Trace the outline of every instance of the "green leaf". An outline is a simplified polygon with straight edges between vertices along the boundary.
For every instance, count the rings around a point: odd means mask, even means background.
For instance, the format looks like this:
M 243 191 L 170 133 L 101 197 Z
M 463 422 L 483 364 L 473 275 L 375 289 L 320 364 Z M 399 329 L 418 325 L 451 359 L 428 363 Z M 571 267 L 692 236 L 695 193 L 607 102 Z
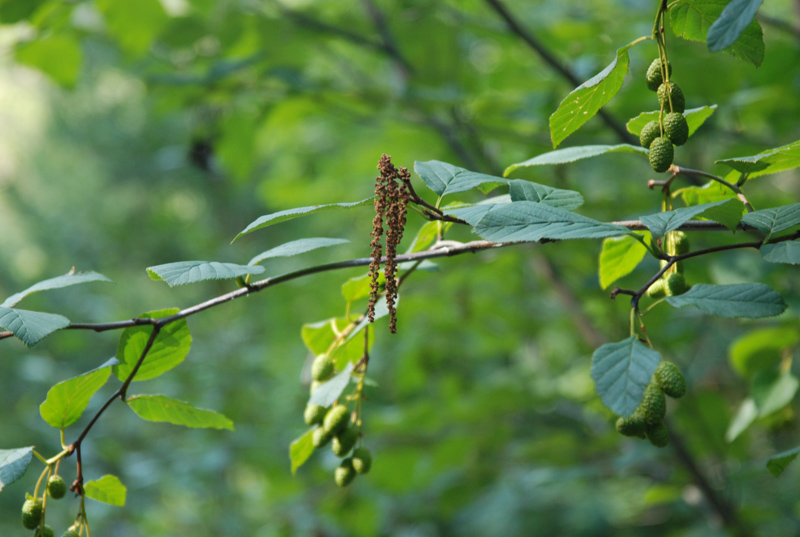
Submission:
M 717 20 L 712 24 L 707 36 L 707 40 L 709 51 L 713 52 L 717 52 L 731 46 L 740 36 L 745 29 L 754 21 L 756 13 L 763 1 L 764 0 L 732 0 L 725 8 Z
M 321 322 L 304 324 L 301 330 L 301 336 L 307 348 L 315 355 L 326 353 L 337 338 L 337 334 L 341 334 L 351 323 L 346 318 L 333 318 Z M 363 341 L 349 341 L 353 339 L 344 338 L 335 350 L 336 360 L 355 361 L 361 358 L 363 354 Z M 374 339 L 374 333 L 370 333 L 370 349 Z
M 148 267 L 147 271 L 151 279 L 164 281 L 171 287 L 207 280 L 219 280 L 232 279 L 251 274 L 255 275 L 265 272 L 265 268 L 260 266 L 242 265 L 227 263 L 200 261 L 184 261 Z
M 349 383 L 354 366 L 353 362 L 347 362 L 343 370 L 316 388 L 309 399 L 309 404 L 315 404 L 326 407 L 331 406 L 340 396 Z
M 31 347 L 53 332 L 66 327 L 71 322 L 67 318 L 57 314 L 51 314 L 11 308 L 0 307 L 0 326 L 10 331 L 28 347 Z
M 507 176 L 514 171 L 520 168 L 525 167 L 545 165 L 557 165 L 569 163 L 606 154 L 619 152 L 647 154 L 647 150 L 641 147 L 625 144 L 617 145 L 593 145 L 572 147 L 553 151 L 542 154 L 522 162 L 513 164 L 506 168 L 503 176 Z
M 219 123 L 220 134 L 214 146 L 215 155 L 218 156 L 224 170 L 238 182 L 244 182 L 251 174 L 255 163 L 256 153 L 256 140 L 258 115 L 257 111 L 243 107 L 234 110 L 226 115 Z
M 486 184 L 507 184 L 506 179 L 467 170 L 445 162 L 434 160 L 425 162 L 416 161 L 414 168 L 416 173 L 420 176 L 424 183 L 440 197 L 451 194 L 468 190 Z
M 132 55 L 140 55 L 147 51 L 152 41 L 169 21 L 168 17 L 159 0 L 138 0 L 134 3 L 127 0 L 96 0 L 95 5 L 103 16 L 107 28 L 125 52 Z
M 479 204 L 456 207 L 456 208 L 445 209 L 443 212 L 448 215 L 453 216 L 465 221 L 474 227 L 477 226 L 481 219 L 492 210 L 501 206 L 508 206 L 512 203 L 500 203 L 496 204 Z
M 508 204 L 494 205 L 476 224 L 473 231 L 484 239 L 496 242 L 537 241 L 544 239 L 562 240 L 571 239 L 600 238 L 629 234 L 629 230 L 622 226 L 603 223 L 584 216 L 540 203 L 525 201 L 521 201 Z
M 303 465 L 314 452 L 314 448 L 312 440 L 313 432 L 314 429 L 310 429 L 305 433 L 290 444 L 290 457 L 292 474 L 294 475 L 299 467 Z
M 0 448 L 0 492 L 7 486 L 16 481 L 23 476 L 27 468 L 31 461 L 34 447 L 26 447 L 6 450 Z
M 800 224 L 800 202 L 793 204 L 746 213 L 742 219 L 742 223 L 752 226 L 768 235 L 775 234 Z
M 337 203 L 324 205 L 320 205 L 291 209 L 262 216 L 257 219 L 250 224 L 233 239 L 233 242 L 242 236 L 263 228 L 282 222 L 306 215 L 339 208 L 351 208 L 359 206 L 370 205 L 373 203 L 373 198 L 371 197 L 360 201 L 348 203 Z
M 156 422 L 166 422 L 177 425 L 181 425 L 192 428 L 208 428 L 233 430 L 233 422 L 225 416 L 215 411 L 199 409 L 186 402 L 161 395 L 137 395 L 127 399 L 127 403 L 138 416 L 146 420 Z
M 647 253 L 647 248 L 631 236 L 607 238 L 603 242 L 599 260 L 599 277 L 601 288 L 605 289 L 617 280 L 631 273 L 641 261 Z M 636 232 L 643 235 L 649 240 L 649 232 Z
M 761 176 L 780 172 L 796 168 L 800 165 L 800 140 L 780 147 L 766 150 L 756 155 L 747 157 L 739 157 L 717 161 L 717 163 L 725 164 L 739 172 L 747 172 L 750 179 Z M 738 175 L 735 171 L 730 174 Z
M 110 475 L 106 475 L 98 480 L 90 481 L 84 484 L 85 496 L 94 500 L 120 507 L 124 506 L 126 501 L 126 488 L 116 476 Z
M 713 105 L 684 110 L 683 114 L 687 121 L 689 129 L 689 136 L 693 135 L 700 126 L 713 114 L 718 105 Z M 651 121 L 658 120 L 660 114 L 659 110 L 650 112 L 644 112 L 627 122 L 627 130 L 638 137 L 645 125 Z
M 605 406 L 622 417 L 631 415 L 641 403 L 646 386 L 650 383 L 651 378 L 661 360 L 660 353 L 644 345 L 636 337 L 632 336 L 622 341 L 603 345 L 595 350 L 592 359 L 591 376 L 595 384 L 595 390 Z
M 78 421 L 93 395 L 106 383 L 111 373 L 111 367 L 120 362 L 113 358 L 95 369 L 57 384 L 48 391 L 46 399 L 40 406 L 40 413 L 45 422 L 54 428 L 63 429 Z
M 577 130 L 593 116 L 618 93 L 628 69 L 629 61 L 628 51 L 630 44 L 617 50 L 616 57 L 605 69 L 589 80 L 585 82 L 566 96 L 557 109 L 550 117 L 550 131 L 554 149 L 566 138 Z
M 730 363 L 734 370 L 744 378 L 748 378 L 759 370 L 775 368 L 783 357 L 785 351 L 797 345 L 800 340 L 800 334 L 795 327 L 786 326 L 780 327 L 770 327 L 754 330 L 740 337 L 731 344 L 728 351 Z
M 443 233 L 450 229 L 453 223 L 452 222 L 430 221 L 423 225 L 418 232 L 406 253 L 414 253 L 426 250 L 430 246 L 435 243 L 439 234 L 439 229 Z
M 720 16 L 730 0 L 677 0 L 669 10 L 672 29 L 676 36 L 693 41 L 706 42 L 708 32 L 713 24 Z M 753 20 L 744 30 L 737 41 L 722 51 L 758 66 L 762 63 L 764 56 L 764 46 L 762 29 L 757 21 Z
M 736 194 L 719 183 L 712 181 L 702 186 L 691 186 L 680 189 L 673 192 L 673 197 L 681 196 L 687 206 L 693 206 L 736 198 Z
M 185 318 L 163 326 L 142 365 L 135 376 L 134 381 L 141 381 L 156 377 L 178 365 L 184 360 L 190 349 L 192 338 Z M 116 357 L 121 363 L 114 366 L 112 371 L 117 378 L 124 381 L 133 370 L 134 366 L 141 356 L 154 327 L 147 325 L 126 328 L 121 335 Z M 170 316 L 178 312 L 178 308 L 172 308 L 144 313 L 139 318 L 161 318 Z
M 773 263 L 800 264 L 800 241 L 796 240 L 794 241 L 786 241 L 774 244 L 767 244 L 762 246 L 760 250 L 763 258 L 765 261 Z
M 80 284 L 96 281 L 111 282 L 111 280 L 101 274 L 92 271 L 84 273 L 77 273 L 71 272 L 65 275 L 42 281 L 35 284 L 21 292 L 15 294 L 7 298 L 0 306 L 10 308 L 14 306 L 27 296 L 40 291 L 57 289 Z
M 739 409 L 729 425 L 724 437 L 728 443 L 733 442 L 737 437 L 754 423 L 758 417 L 758 410 L 752 398 L 747 398 L 742 403 Z
M 261 253 L 253 258 L 247 265 L 256 265 L 266 259 L 278 257 L 290 257 L 308 252 L 320 248 L 334 246 L 350 242 L 346 239 L 330 238 L 307 238 L 293 241 L 286 243 Z
M 775 371 L 768 371 L 764 370 L 756 374 L 753 382 L 752 393 L 752 397 L 757 408 L 759 417 L 763 418 L 782 409 L 792 401 L 800 387 L 800 382 L 795 376 L 788 372 L 779 373 Z
M 695 307 L 706 313 L 729 318 L 760 318 L 781 315 L 787 306 L 780 294 L 764 284 L 756 283 L 754 284 L 742 284 L 720 285 L 696 284 L 688 291 L 682 295 L 667 297 L 667 301 L 673 306 L 678 308 L 688 305 Z
M 725 226 L 734 233 L 736 230 L 745 212 L 745 206 L 737 199 L 730 199 L 728 203 L 721 203 L 717 205 L 712 205 L 697 217 L 702 220 L 709 220 L 717 222 Z
M 711 214 L 710 209 L 715 208 L 728 203 L 741 203 L 736 200 L 721 200 L 721 201 L 682 208 L 670 211 L 665 211 L 645 216 L 640 217 L 643 224 L 650 230 L 654 237 L 661 237 L 674 230 L 679 229 L 682 225 L 690 220 L 695 216 Z M 716 214 L 729 215 L 728 211 Z
M 583 205 L 584 201 L 582 196 L 579 192 L 568 190 L 558 189 L 524 180 L 516 179 L 509 182 L 509 192 L 512 202 L 525 201 L 537 202 L 566 210 L 573 210 Z
M 16 51 L 15 56 L 18 62 L 37 68 L 48 76 L 55 82 L 62 86 L 70 88 L 74 86 L 79 75 L 82 61 L 82 52 L 79 42 L 69 35 L 55 34 L 47 37 L 36 39 L 20 46 Z
M 779 453 L 770 457 L 767 462 L 767 468 L 774 477 L 779 477 L 790 463 L 795 460 L 800 452 L 800 445 L 798 447 Z
M 48 0 L 4 0 L 0 2 L 0 23 L 7 25 L 12 24 L 29 18 Z

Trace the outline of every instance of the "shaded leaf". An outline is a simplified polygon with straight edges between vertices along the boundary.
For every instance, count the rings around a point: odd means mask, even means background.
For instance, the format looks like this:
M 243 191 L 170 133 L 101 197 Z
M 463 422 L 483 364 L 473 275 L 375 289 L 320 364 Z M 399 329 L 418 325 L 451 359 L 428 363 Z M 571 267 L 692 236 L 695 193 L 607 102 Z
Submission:
M 732 45 L 740 36 L 745 29 L 754 21 L 756 13 L 763 1 L 764 0 L 731 0 L 717 20 L 712 25 L 708 32 L 707 39 L 708 48 L 712 52 L 716 52 L 724 49 Z
M 324 321 L 304 324 L 301 330 L 301 336 L 307 348 L 315 355 L 327 353 L 336 339 L 338 334 L 340 334 L 350 326 L 351 322 L 344 318 L 333 318 Z M 364 348 L 363 341 L 353 341 L 349 338 L 344 337 L 335 349 L 336 356 L 348 361 L 356 361 L 362 357 Z M 369 344 L 370 348 L 374 340 L 374 333 L 371 332 Z M 351 328 L 351 334 L 358 327 Z
M 793 241 L 786 241 L 774 244 L 767 244 L 762 246 L 760 250 L 764 260 L 773 263 L 800 264 L 800 241 L 797 240 Z
M 687 121 L 689 129 L 689 136 L 693 135 L 696 131 L 714 112 L 718 105 L 713 105 L 684 110 L 683 114 Z M 644 112 L 629 121 L 626 126 L 629 132 L 639 137 L 645 125 L 651 121 L 658 120 L 660 111 L 653 111 L 651 112 Z
M 506 179 L 467 170 L 442 161 L 433 160 L 425 162 L 416 161 L 414 167 L 416 173 L 420 176 L 424 183 L 440 197 L 450 194 L 469 190 L 478 186 L 488 184 L 503 184 L 508 183 Z
M 53 278 L 39 282 L 22 291 L 7 298 L 0 306 L 10 308 L 14 306 L 27 296 L 40 291 L 57 289 L 95 281 L 111 282 L 111 280 L 101 274 L 91 271 L 83 273 L 75 273 L 71 272 L 65 275 Z
M 292 474 L 294 475 L 299 467 L 304 464 L 309 457 L 313 454 L 314 450 L 312 439 L 313 433 L 313 429 L 311 429 L 293 441 L 290 446 L 290 457 Z
M 761 370 L 775 368 L 782 358 L 785 350 L 794 347 L 800 340 L 800 334 L 796 327 L 786 326 L 780 326 L 757 329 L 741 336 L 731 344 L 728 351 L 730 364 L 737 373 L 746 378 Z
M 347 362 L 343 370 L 335 375 L 330 379 L 319 386 L 315 389 L 309 400 L 309 404 L 315 404 L 326 407 L 331 406 L 340 396 L 349 383 L 354 366 L 353 362 Z
M 713 181 L 701 186 L 691 186 L 680 189 L 673 192 L 673 197 L 681 196 L 687 206 L 693 206 L 736 198 L 736 194 L 719 183 Z
M 617 50 L 615 59 L 601 72 L 572 91 L 560 104 L 557 110 L 551 115 L 549 120 L 551 137 L 554 148 L 591 118 L 606 104 L 614 97 L 621 88 L 624 77 L 628 70 L 629 60 L 628 51 L 630 44 Z
M 30 446 L 21 448 L 11 449 L 0 449 L 0 492 L 8 485 L 13 483 L 23 476 L 31 461 L 34 447 Z
M 79 75 L 82 61 L 82 52 L 79 42 L 71 36 L 62 34 L 57 34 L 35 39 L 20 46 L 16 51 L 15 57 L 18 62 L 37 68 L 48 76 L 55 82 L 62 86 L 70 88 L 74 86 Z
M 152 41 L 161 31 L 168 22 L 169 18 L 159 0 L 139 0 L 132 2 L 125 0 L 96 0 L 95 5 L 102 15 L 109 32 L 113 35 L 120 46 L 127 53 L 133 55 L 139 55 L 147 51 Z
M 57 314 L 51 314 L 11 308 L 0 307 L 0 326 L 10 331 L 28 347 L 33 346 L 53 332 L 66 327 L 71 322 L 67 318 Z
M 542 154 L 522 162 L 513 164 L 506 168 L 503 176 L 507 176 L 514 171 L 520 168 L 525 167 L 547 165 L 557 165 L 569 163 L 606 154 L 619 152 L 647 154 L 647 150 L 641 147 L 625 144 L 617 145 L 593 145 L 572 147 L 553 151 Z
M 798 447 L 779 453 L 770 457 L 767 462 L 767 468 L 774 477 L 779 477 L 790 463 L 795 460 L 800 452 L 800 445 Z
M 261 253 L 253 258 L 247 265 L 255 265 L 268 258 L 281 257 L 289 257 L 312 251 L 319 248 L 328 247 L 350 242 L 346 239 L 330 238 L 307 238 L 293 241 L 286 243 Z
M 674 307 L 693 306 L 708 314 L 731 318 L 760 318 L 781 315 L 787 306 L 781 295 L 766 285 L 758 283 L 752 284 L 742 284 L 720 285 L 698 284 L 682 295 L 667 297 L 667 301 Z
M 579 192 L 554 188 L 524 180 L 517 179 L 509 182 L 509 194 L 512 202 L 525 201 L 539 202 L 553 207 L 557 207 L 566 210 L 573 210 L 583 205 L 584 201 L 583 197 Z
M 58 429 L 64 429 L 77 421 L 85 410 L 91 398 L 107 381 L 111 373 L 111 367 L 120 362 L 113 358 L 99 367 L 83 374 L 61 382 L 52 387 L 48 392 L 46 399 L 40 406 L 40 413 L 45 422 Z
M 340 208 L 350 208 L 373 204 L 373 198 L 371 197 L 360 201 L 348 203 L 337 203 L 324 205 L 320 205 L 291 209 L 262 216 L 257 219 L 250 224 L 234 238 L 231 242 L 233 242 L 242 236 L 263 228 L 299 217 L 324 211 Z
M 595 390 L 605 406 L 622 417 L 631 415 L 641 403 L 644 392 L 661 360 L 660 353 L 644 345 L 636 337 L 632 336 L 622 341 L 606 344 L 595 350 L 592 359 L 591 376 L 595 384 Z
M 146 268 L 150 278 L 154 280 L 163 280 L 171 287 L 207 280 L 217 280 L 234 279 L 238 277 L 252 274 L 256 275 L 265 272 L 265 268 L 259 266 L 203 261 L 184 261 L 159 265 Z
M 142 365 L 135 376 L 134 381 L 140 381 L 153 378 L 171 369 L 179 364 L 184 360 L 190 349 L 192 338 L 185 318 L 163 326 Z M 114 366 L 112 370 L 115 376 L 124 381 L 133 370 L 134 366 L 141 356 L 154 327 L 147 325 L 126 328 L 121 335 L 116 357 L 121 363 Z M 178 308 L 172 308 L 141 314 L 140 318 L 158 318 L 167 317 L 178 312 Z
M 675 35 L 684 39 L 702 42 L 706 42 L 708 33 L 714 22 L 718 19 L 730 0 L 678 0 L 669 8 L 671 26 Z M 764 56 L 764 46 L 762 29 L 757 21 L 753 20 L 744 30 L 737 41 L 722 51 L 758 66 L 762 63 Z
M 465 221 L 474 227 L 477 226 L 481 219 L 490 211 L 498 207 L 512 204 L 510 203 L 501 203 L 497 204 L 479 204 L 463 206 L 444 210 L 445 214 L 453 216 Z
M 124 506 L 126 501 L 126 488 L 116 476 L 110 475 L 106 475 L 99 479 L 87 482 L 84 485 L 85 496 L 94 500 L 120 507 Z
M 752 398 L 748 398 L 743 401 L 736 414 L 730 423 L 724 437 L 728 443 L 733 442 L 737 437 L 754 423 L 758 417 L 758 410 Z
M 654 237 L 660 237 L 671 231 L 675 230 L 696 216 L 702 215 L 706 215 L 710 209 L 729 203 L 740 203 L 736 200 L 721 200 L 721 201 L 671 210 L 640 217 L 643 224 L 650 230 Z
M 800 140 L 780 147 L 766 150 L 754 156 L 725 159 L 716 162 L 728 165 L 738 171 L 746 171 L 751 179 L 757 177 L 780 172 L 796 168 L 800 165 Z
M 796 203 L 779 207 L 759 210 L 751 212 L 744 215 L 742 222 L 748 225 L 752 226 L 768 235 L 775 234 L 800 224 L 800 203 Z
M 156 422 L 166 422 L 177 425 L 181 425 L 192 428 L 208 428 L 233 430 L 233 422 L 225 416 L 214 411 L 197 408 L 188 403 L 162 395 L 137 395 L 127 399 L 127 403 L 138 416 L 146 420 Z
M 754 378 L 752 390 L 752 398 L 758 410 L 758 415 L 762 418 L 782 409 L 792 401 L 795 396 L 800 385 L 800 381 L 795 376 L 788 372 L 780 373 L 773 371 L 768 371 L 764 370 L 759 372 Z
M 628 236 L 608 238 L 603 241 L 599 262 L 599 277 L 601 288 L 605 289 L 617 280 L 632 272 L 647 253 L 647 248 L 628 234 Z M 637 233 L 645 235 L 646 231 Z

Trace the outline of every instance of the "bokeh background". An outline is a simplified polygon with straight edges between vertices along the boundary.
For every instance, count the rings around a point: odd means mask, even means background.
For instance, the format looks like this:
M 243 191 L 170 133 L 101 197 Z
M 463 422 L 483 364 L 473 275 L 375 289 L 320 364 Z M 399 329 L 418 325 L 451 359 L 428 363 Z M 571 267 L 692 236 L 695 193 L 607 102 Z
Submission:
M 662 307 L 647 318 L 649 333 L 660 352 L 684 369 L 690 393 L 668 409 L 674 443 L 664 450 L 619 436 L 594 391 L 589 372 L 593 348 L 628 336 L 628 302 L 610 300 L 596 278 L 599 241 L 521 246 L 437 261 L 438 271 L 414 273 L 402 289 L 398 335 L 390 335 L 384 319 L 376 327 L 364 428 L 375 459 L 372 472 L 340 490 L 331 478 L 338 459 L 324 449 L 291 476 L 288 445 L 302 433 L 309 355 L 300 337 L 301 325 L 345 314 L 340 284 L 365 272 L 357 268 L 297 280 L 191 317 L 192 349 L 186 361 L 166 376 L 134 385 L 133 393 L 161 393 L 222 412 L 236 423 L 235 431 L 193 430 L 142 421 L 120 403 L 107 411 L 83 447 L 87 480 L 113 472 L 129 489 L 124 509 L 91 502 L 88 513 L 95 535 L 308 536 L 660 536 L 791 535 L 800 531 L 800 466 L 792 466 L 777 480 L 765 470 L 766 457 L 800 444 L 794 403 L 760 420 L 730 443 L 724 435 L 754 381 L 729 364 L 730 346 L 747 333 L 773 326 L 790 335 L 778 352 L 788 368 L 797 342 L 800 283 L 796 267 L 764 264 L 757 252 L 730 252 L 686 264 L 689 283 L 766 282 L 786 296 L 791 308 L 779 319 L 740 323 Z M 657 1 L 636 0 L 434 0 L 135 0 L 1 0 L 0 19 L 0 297 L 71 269 L 95 270 L 115 280 L 30 296 L 24 308 L 64 314 L 77 323 L 119 320 L 165 307 L 185 307 L 233 289 L 225 281 L 174 288 L 149 280 L 144 267 L 175 261 L 199 259 L 245 263 L 257 253 L 293 239 L 321 236 L 350 239 L 344 246 L 266 263 L 269 276 L 323 262 L 368 256 L 372 214 L 368 207 L 310 216 L 253 233 L 231 245 L 230 240 L 257 216 L 293 207 L 359 200 L 371 195 L 378 157 L 385 152 L 400 166 L 433 159 L 497 175 L 507 166 L 549 150 L 548 117 L 574 85 L 504 21 L 500 7 L 578 80 L 587 80 L 613 60 L 615 49 L 651 32 Z M 760 68 L 667 35 L 674 71 L 691 107 L 718 103 L 717 112 L 675 156 L 682 165 L 725 173 L 713 160 L 756 153 L 800 139 L 800 10 L 796 1 L 774 0 L 761 7 L 767 54 Z M 102 364 L 116 352 L 119 332 L 61 331 L 29 350 L 12 338 L 0 343 L 0 449 L 32 445 L 48 457 L 59 450 L 59 435 L 37 415 L 50 385 Z M 518 171 L 514 176 L 584 193 L 582 213 L 604 221 L 633 218 L 660 210 L 659 193 L 645 186 L 656 174 L 637 155 L 619 154 L 557 167 Z M 649 40 L 631 49 L 631 72 L 608 110 L 618 124 L 656 105 L 642 78 L 657 49 Z M 759 209 L 797 201 L 800 188 L 795 170 L 753 181 L 747 193 Z M 35 461 L 24 478 L 0 494 L 0 536 L 23 535 L 18 509 L 42 468 Z M 620 143 L 621 138 L 598 116 L 564 144 Z M 77 500 L 65 500 L 48 508 L 48 521 L 60 535 L 77 512 Z M 66 432 L 70 442 L 114 387 L 111 382 L 94 399 L 82 421 Z M 658 266 L 649 260 L 621 283 L 638 288 Z M 712 233 L 691 238 L 696 246 L 711 246 L 723 239 Z M 414 213 L 404 246 L 423 221 Z M 74 459 L 66 460 L 61 474 L 74 478 Z M 479 201 L 478 192 L 457 196 L 462 201 Z M 469 241 L 468 232 L 456 231 L 451 238 Z

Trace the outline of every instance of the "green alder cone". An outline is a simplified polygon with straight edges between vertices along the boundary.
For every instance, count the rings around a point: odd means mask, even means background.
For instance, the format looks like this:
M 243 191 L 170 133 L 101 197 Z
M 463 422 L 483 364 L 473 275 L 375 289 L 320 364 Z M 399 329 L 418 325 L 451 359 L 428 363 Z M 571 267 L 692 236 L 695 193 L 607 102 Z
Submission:
M 646 73 L 646 77 L 647 85 L 650 90 L 655 92 L 663 82 L 662 63 L 661 59 L 659 58 L 653 60 Z M 672 68 L 671 63 L 667 61 L 668 76 L 672 74 Z
M 78 532 L 72 529 L 68 529 L 63 533 L 61 537 L 79 537 L 79 536 Z
M 335 405 L 325 416 L 323 423 L 324 430 L 332 436 L 337 434 L 344 430 L 347 425 L 349 418 L 349 411 L 346 405 Z
M 640 143 L 642 147 L 649 149 L 653 141 L 661 135 L 661 129 L 658 121 L 654 120 L 647 123 L 642 130 L 640 134 Z
M 641 414 L 637 411 L 628 417 L 620 417 L 616 423 L 616 430 L 624 436 L 645 438 L 645 436 L 647 425 Z
M 56 500 L 63 498 L 67 490 L 67 486 L 65 482 L 61 476 L 56 475 L 51 477 L 48 481 L 47 486 L 48 492 L 51 497 Z
M 665 282 L 663 278 L 659 278 L 648 288 L 647 293 L 649 297 L 654 299 L 658 299 L 662 298 L 666 296 Z
M 43 510 L 43 503 L 41 499 L 34 499 L 30 498 L 25 501 L 22 508 L 22 524 L 27 529 L 33 529 L 37 527 L 41 521 Z
M 309 425 L 313 425 L 322 423 L 326 414 L 328 409 L 320 405 L 312 404 L 308 404 L 305 409 L 304 414 L 304 419 L 305 423 Z
M 656 424 L 647 428 L 646 435 L 651 444 L 657 447 L 662 448 L 667 446 L 669 442 L 669 432 L 666 425 L 662 420 Z
M 665 136 L 669 138 L 672 143 L 677 146 L 684 145 L 688 139 L 689 135 L 689 128 L 686 120 L 682 113 L 673 112 L 665 115 L 663 120 Z
M 653 426 L 662 421 L 666 413 L 666 399 L 664 394 L 659 385 L 652 381 L 645 390 L 642 402 L 640 406 L 637 410 L 642 416 L 645 421 L 649 426 Z
M 684 232 L 680 231 L 674 231 L 674 252 L 670 255 L 680 255 L 684 254 L 689 253 L 690 249 L 690 243 L 689 239 Z
M 371 470 L 372 458 L 371 453 L 367 448 L 359 447 L 353 451 L 352 458 L 352 463 L 356 472 L 360 474 L 366 474 Z
M 48 525 L 44 525 L 44 526 L 37 528 L 34 534 L 34 537 L 54 537 L 54 532 L 52 528 Z
M 684 275 L 681 273 L 676 272 L 671 274 L 670 274 L 666 281 L 665 287 L 667 296 L 676 296 L 684 293 L 687 291 L 687 287 Z
M 682 114 L 685 110 L 685 100 L 684 95 L 680 87 L 674 82 L 670 81 L 668 85 L 663 83 L 658 87 L 658 95 L 659 101 L 664 110 Z
M 345 487 L 351 483 L 356 476 L 356 472 L 354 468 L 352 460 L 348 458 L 343 460 L 339 467 L 336 468 L 334 475 L 336 484 L 341 487 Z
M 323 381 L 329 378 L 334 368 L 332 358 L 327 354 L 321 354 L 315 358 L 311 369 L 312 379 L 315 381 Z
M 673 362 L 663 361 L 660 364 L 655 373 L 655 377 L 664 394 L 673 398 L 681 398 L 686 392 L 686 381 L 680 369 Z
M 649 161 L 653 169 L 659 173 L 667 171 L 672 163 L 674 156 L 674 150 L 673 145 L 669 139 L 665 137 L 659 137 L 652 141 L 649 150 Z
M 311 384 L 310 385 L 310 393 L 313 394 L 316 389 L 324 383 L 325 382 L 321 381 L 312 380 Z
M 344 457 L 354 446 L 358 438 L 358 432 L 352 427 L 347 427 L 333 438 L 332 446 L 332 450 L 335 455 L 339 457 Z
M 313 431 L 312 436 L 312 445 L 316 448 L 320 448 L 326 445 L 334 436 L 328 432 L 322 427 L 318 427 Z

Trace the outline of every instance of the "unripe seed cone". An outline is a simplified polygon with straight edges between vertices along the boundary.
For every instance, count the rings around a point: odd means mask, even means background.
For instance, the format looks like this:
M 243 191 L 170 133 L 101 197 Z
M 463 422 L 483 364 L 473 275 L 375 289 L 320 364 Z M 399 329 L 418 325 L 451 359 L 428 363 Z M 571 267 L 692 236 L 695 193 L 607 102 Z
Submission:
M 689 128 L 686 120 L 682 113 L 673 112 L 665 115 L 663 120 L 665 136 L 669 138 L 672 143 L 677 146 L 684 145 L 688 139 L 689 135 Z
M 323 422 L 323 429 L 333 436 L 344 430 L 347 425 L 349 417 L 349 411 L 346 405 L 336 405 L 327 413 Z
M 685 100 L 684 95 L 680 87 L 670 80 L 669 85 L 662 83 L 658 89 L 658 96 L 660 104 L 662 105 L 664 110 L 683 114 L 685 110 Z
M 663 361 L 656 370 L 655 377 L 663 392 L 668 396 L 675 398 L 680 398 L 686 393 L 686 384 L 684 376 L 678 367 L 672 362 Z
M 659 137 L 652 141 L 649 150 L 649 161 L 653 169 L 659 173 L 667 171 L 673 162 L 674 154 L 674 150 L 673 145 L 669 139 L 665 137 Z
M 658 122 L 654 120 L 647 123 L 643 128 L 640 134 L 640 143 L 642 147 L 649 149 L 653 141 L 661 135 L 661 128 Z
M 330 377 L 330 376 L 333 371 L 333 362 L 331 358 L 328 354 L 321 354 L 315 358 L 311 369 L 312 379 L 316 381 L 323 381 Z
M 648 425 L 654 425 L 663 420 L 666 413 L 666 400 L 663 392 L 656 382 L 651 382 L 645 390 L 642 402 L 640 406 L 637 410 L 642 416 L 645 421 Z
M 657 91 L 663 80 L 662 62 L 660 58 L 656 58 L 650 65 L 646 73 L 646 79 L 648 88 L 652 91 Z M 671 62 L 667 62 L 668 73 L 671 77 L 672 71 Z
M 628 417 L 620 417 L 616 423 L 616 430 L 624 436 L 644 438 L 647 425 L 643 418 L 639 412 L 633 412 L 635 413 Z
M 370 451 L 366 448 L 360 447 L 353 451 L 352 458 L 352 463 L 356 472 L 360 474 L 366 474 L 371 470 L 372 458 Z
M 345 456 L 354 446 L 358 438 L 358 432 L 352 427 L 348 427 L 333 438 L 332 447 L 332 451 L 336 456 L 341 457 Z
M 348 458 L 343 460 L 339 467 L 336 468 L 334 475 L 335 481 L 338 486 L 344 487 L 350 484 L 356 476 L 356 472 L 353 466 L 352 460 Z
M 304 414 L 304 419 L 305 423 L 309 425 L 313 425 L 322 423 L 326 414 L 328 409 L 320 405 L 312 404 L 308 404 L 305 409 Z
M 662 448 L 667 446 L 669 442 L 669 432 L 666 425 L 662 420 L 656 424 L 648 427 L 647 430 L 646 435 L 651 444 L 657 447 Z

